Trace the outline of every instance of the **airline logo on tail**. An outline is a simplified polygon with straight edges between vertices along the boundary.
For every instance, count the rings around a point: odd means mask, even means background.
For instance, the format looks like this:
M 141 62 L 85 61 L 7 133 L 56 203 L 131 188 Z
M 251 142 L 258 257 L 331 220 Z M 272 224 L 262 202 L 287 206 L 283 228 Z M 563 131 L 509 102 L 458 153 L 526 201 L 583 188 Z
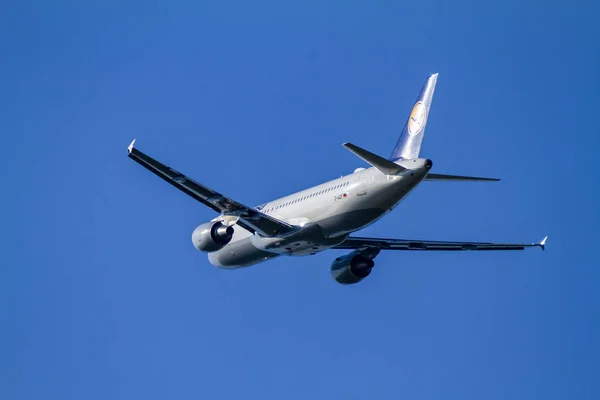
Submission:
M 429 76 L 422 87 L 407 121 L 388 160 L 394 161 L 400 159 L 415 159 L 419 157 L 420 149 L 424 134 L 437 80 L 438 73 Z
M 410 115 L 408 123 L 407 129 L 410 135 L 414 136 L 421 132 L 425 124 L 426 120 L 426 116 L 427 110 L 423 103 L 420 101 L 415 104 L 415 105 Z

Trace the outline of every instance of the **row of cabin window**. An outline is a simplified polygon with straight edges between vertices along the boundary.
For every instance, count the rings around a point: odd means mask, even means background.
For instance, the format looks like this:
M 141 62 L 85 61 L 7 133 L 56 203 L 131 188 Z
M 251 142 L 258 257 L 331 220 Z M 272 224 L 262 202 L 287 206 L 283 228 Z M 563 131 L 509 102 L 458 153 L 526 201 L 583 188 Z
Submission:
M 334 190 L 347 186 L 350 183 L 348 182 L 320 191 L 293 201 L 281 204 L 265 211 L 265 213 L 270 213 L 271 211 L 279 209 L 289 205 L 294 204 L 312 197 Z

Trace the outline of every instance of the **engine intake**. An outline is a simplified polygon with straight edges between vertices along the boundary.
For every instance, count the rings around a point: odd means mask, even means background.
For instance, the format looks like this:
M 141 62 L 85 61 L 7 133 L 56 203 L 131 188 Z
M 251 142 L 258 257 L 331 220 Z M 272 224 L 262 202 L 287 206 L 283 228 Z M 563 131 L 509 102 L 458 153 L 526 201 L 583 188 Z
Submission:
M 200 225 L 192 232 L 192 241 L 194 245 L 199 251 L 208 252 L 213 252 L 222 248 L 230 242 L 234 233 L 234 228 L 231 226 L 226 226 L 217 221 L 218 222 L 211 222 Z
M 346 255 L 335 259 L 331 266 L 331 272 L 332 276 L 338 283 L 345 284 L 354 284 L 360 282 L 370 274 L 375 262 L 365 254 L 361 254 L 358 250 Z

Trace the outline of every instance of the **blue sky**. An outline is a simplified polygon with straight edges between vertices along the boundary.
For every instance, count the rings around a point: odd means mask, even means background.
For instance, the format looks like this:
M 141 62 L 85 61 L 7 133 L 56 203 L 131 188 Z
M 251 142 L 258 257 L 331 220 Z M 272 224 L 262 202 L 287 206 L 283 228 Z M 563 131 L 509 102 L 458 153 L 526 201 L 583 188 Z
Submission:
M 3 245 L 0 279 L 0 399 L 262 398 L 595 399 L 600 397 L 599 191 L 597 110 L 600 106 L 600 16 L 593 1 L 511 1 L 482 5 L 478 2 L 307 1 L 299 2 L 32 2 L 4 4 L 0 17 L 0 109 Z M 310 258 L 282 258 L 244 270 L 217 270 L 191 245 L 191 231 L 215 214 L 127 159 L 126 147 L 134 137 L 140 149 L 240 202 L 254 205 L 348 173 L 364 164 L 340 145 L 347 140 L 386 156 L 391 152 L 425 76 L 436 71 L 440 75 L 421 154 L 434 160 L 435 172 L 502 177 L 498 184 L 423 183 L 398 209 L 360 234 L 377 236 L 447 240 L 537 241 L 549 234 L 548 249 L 501 253 L 381 253 L 372 276 L 357 285 L 343 288 L 331 279 L 328 266 L 340 251 L 329 251 Z

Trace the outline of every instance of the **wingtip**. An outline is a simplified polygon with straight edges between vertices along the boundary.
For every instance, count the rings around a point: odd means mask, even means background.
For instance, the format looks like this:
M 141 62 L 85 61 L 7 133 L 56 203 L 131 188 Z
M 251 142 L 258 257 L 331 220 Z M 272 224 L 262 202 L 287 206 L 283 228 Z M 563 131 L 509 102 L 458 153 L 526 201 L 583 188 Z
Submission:
M 136 139 L 133 139 L 133 140 L 130 144 L 127 149 L 129 154 L 131 153 L 134 147 L 134 146 Z
M 539 243 L 539 247 L 543 250 L 545 250 L 545 247 L 548 236 L 547 236 Z

